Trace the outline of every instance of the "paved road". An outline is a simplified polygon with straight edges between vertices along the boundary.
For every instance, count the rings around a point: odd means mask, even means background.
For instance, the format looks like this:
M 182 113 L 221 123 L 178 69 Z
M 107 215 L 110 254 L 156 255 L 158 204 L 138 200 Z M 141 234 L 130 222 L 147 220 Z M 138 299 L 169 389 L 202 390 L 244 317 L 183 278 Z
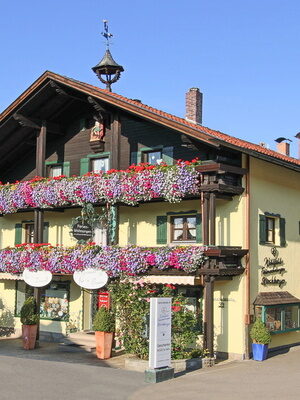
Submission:
M 130 400 L 190 400 L 194 399 L 201 400 L 277 400 L 300 400 L 300 348 L 292 348 L 290 352 L 273 357 L 263 362 L 256 362 L 252 360 L 240 362 L 234 362 L 218 366 L 208 370 L 200 370 L 172 380 L 153 385 L 145 387 L 140 389 L 129 397 Z
M 18 342 L 13 341 L 9 343 L 0 341 L 0 400 L 20 399 L 25 400 L 134 400 L 220 400 L 261 400 L 295 400 L 300 398 L 300 347 L 291 349 L 288 353 L 273 357 L 261 363 L 253 361 L 235 362 L 219 365 L 211 369 L 196 371 L 156 385 L 144 384 L 144 374 L 114 368 L 96 359 L 94 355 L 74 351 L 59 350 L 46 346 L 32 352 L 22 350 Z

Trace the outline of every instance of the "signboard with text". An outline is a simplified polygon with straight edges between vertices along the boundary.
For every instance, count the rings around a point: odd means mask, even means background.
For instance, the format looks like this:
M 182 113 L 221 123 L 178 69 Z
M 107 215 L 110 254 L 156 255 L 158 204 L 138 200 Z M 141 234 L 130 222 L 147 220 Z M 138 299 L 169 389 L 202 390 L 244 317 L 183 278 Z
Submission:
M 86 241 L 92 239 L 93 235 L 93 229 L 91 225 L 87 223 L 85 223 L 77 222 L 77 223 L 73 225 L 72 235 L 78 240 L 82 240 Z
M 166 367 L 171 367 L 171 308 L 172 298 L 150 298 L 150 331 L 149 354 L 149 368 L 152 369 Z

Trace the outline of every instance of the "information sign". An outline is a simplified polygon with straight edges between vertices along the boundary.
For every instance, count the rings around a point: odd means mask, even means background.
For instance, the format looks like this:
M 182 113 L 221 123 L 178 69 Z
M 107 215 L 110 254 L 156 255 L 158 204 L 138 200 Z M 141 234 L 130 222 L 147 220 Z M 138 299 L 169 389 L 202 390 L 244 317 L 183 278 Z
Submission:
M 81 240 L 87 241 L 93 237 L 93 230 L 91 225 L 87 223 L 81 223 L 79 222 L 75 224 L 74 223 L 72 233 L 73 235 L 78 241 Z
M 171 367 L 171 304 L 172 298 L 150 298 L 150 332 L 149 355 L 149 368 L 152 369 L 166 367 Z

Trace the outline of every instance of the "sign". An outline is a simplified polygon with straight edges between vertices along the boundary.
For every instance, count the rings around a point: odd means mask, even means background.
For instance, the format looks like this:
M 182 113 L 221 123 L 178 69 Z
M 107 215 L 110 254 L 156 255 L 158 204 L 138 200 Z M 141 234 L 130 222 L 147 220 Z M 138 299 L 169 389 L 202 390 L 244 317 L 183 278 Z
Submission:
M 171 304 L 172 298 L 150 298 L 150 331 L 149 354 L 149 368 L 152 369 L 171 366 Z
M 30 286 L 35 287 L 42 287 L 46 286 L 51 282 L 52 278 L 52 274 L 50 271 L 42 270 L 35 271 L 31 271 L 28 269 L 24 269 L 22 276 L 22 277 L 26 283 Z
M 74 281 L 80 286 L 86 289 L 98 289 L 106 285 L 106 284 L 108 280 L 108 276 L 106 272 L 102 270 L 88 268 L 88 269 L 81 271 L 75 271 L 73 275 Z
M 281 288 L 286 284 L 286 280 L 281 277 L 279 278 L 275 277 L 277 276 L 272 275 L 276 273 L 282 275 L 286 272 L 286 268 L 283 266 L 284 262 L 282 258 L 279 255 L 278 251 L 276 247 L 271 248 L 271 253 L 273 257 L 273 258 L 269 257 L 265 257 L 264 260 L 264 266 L 263 266 L 261 271 L 262 275 L 262 279 L 261 283 L 263 286 L 272 285 L 277 285 Z M 272 276 L 266 277 L 269 275 L 271 275 Z
M 72 235 L 78 240 L 82 240 L 86 241 L 92 238 L 93 236 L 93 230 L 91 225 L 87 223 L 85 223 L 77 222 L 77 223 L 73 225 Z
M 100 309 L 100 307 L 106 307 L 108 310 L 110 307 L 110 297 L 109 292 L 105 291 L 106 292 L 101 291 L 98 291 L 97 300 L 98 298 L 98 309 Z

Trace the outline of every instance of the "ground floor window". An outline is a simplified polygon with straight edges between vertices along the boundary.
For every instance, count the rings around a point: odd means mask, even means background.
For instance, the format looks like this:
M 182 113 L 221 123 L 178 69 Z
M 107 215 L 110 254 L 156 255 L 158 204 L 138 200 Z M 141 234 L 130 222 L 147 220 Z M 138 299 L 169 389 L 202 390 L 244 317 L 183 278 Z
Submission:
M 69 321 L 69 307 L 70 281 L 52 281 L 49 285 L 41 289 L 40 317 L 40 318 L 44 319 L 60 321 Z M 23 304 L 26 298 L 33 295 L 33 288 L 28 285 L 23 281 L 17 281 L 16 294 L 16 298 L 15 315 L 20 317 L 20 311 Z
M 281 333 L 300 329 L 300 308 L 299 304 L 281 304 L 283 305 L 261 306 L 255 306 L 255 316 L 261 318 L 266 325 L 270 332 L 275 333 Z

